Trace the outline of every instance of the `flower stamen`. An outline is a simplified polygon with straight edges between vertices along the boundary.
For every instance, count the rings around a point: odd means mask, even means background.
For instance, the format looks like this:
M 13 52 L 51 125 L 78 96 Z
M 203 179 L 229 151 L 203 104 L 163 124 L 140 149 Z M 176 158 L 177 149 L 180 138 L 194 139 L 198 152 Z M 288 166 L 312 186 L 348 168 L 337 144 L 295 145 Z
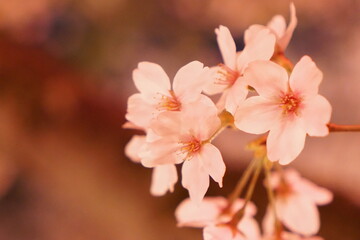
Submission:
M 217 72 L 217 75 L 214 83 L 216 84 L 230 86 L 228 87 L 232 86 L 240 75 L 238 71 L 233 70 L 225 65 L 224 64 L 220 64 L 218 65 L 219 69 Z
M 292 114 L 298 115 L 298 110 L 300 106 L 301 102 L 301 98 L 300 98 L 293 93 L 291 92 L 283 95 L 280 100 L 280 105 L 283 110 L 283 114 L 285 115 Z
M 185 160 L 187 160 L 191 159 L 194 154 L 200 151 L 202 144 L 202 142 L 197 139 L 196 138 L 192 136 L 189 141 L 183 141 L 179 143 L 183 145 L 182 146 L 180 149 L 180 152 L 184 154 L 186 154 Z
M 181 109 L 181 104 L 179 100 L 177 98 L 174 92 L 175 91 L 169 90 L 169 96 L 165 95 L 162 95 L 159 103 L 157 109 L 161 111 L 180 111 Z

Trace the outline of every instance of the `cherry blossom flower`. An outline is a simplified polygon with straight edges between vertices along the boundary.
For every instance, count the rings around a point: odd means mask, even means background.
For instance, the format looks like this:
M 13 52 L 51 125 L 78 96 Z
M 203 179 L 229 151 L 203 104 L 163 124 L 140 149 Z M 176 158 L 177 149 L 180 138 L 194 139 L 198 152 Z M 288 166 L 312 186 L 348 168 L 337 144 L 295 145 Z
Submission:
M 309 56 L 304 56 L 295 66 L 290 77 L 284 68 L 270 61 L 257 61 L 250 64 L 244 75 L 244 77 L 249 85 L 255 88 L 260 96 L 249 97 L 243 104 L 238 107 L 235 117 L 235 124 L 239 129 L 249 133 L 260 134 L 269 131 L 267 142 L 267 152 L 269 160 L 274 161 L 279 160 L 280 164 L 287 164 L 294 160 L 300 153 L 304 147 L 306 134 L 313 136 L 326 136 L 329 131 L 327 127 L 331 114 L 331 106 L 327 100 L 322 96 L 318 94 L 319 85 L 322 79 L 322 73 L 316 66 Z
M 295 7 L 293 3 L 290 4 L 290 23 L 286 28 L 286 22 L 284 17 L 280 15 L 275 16 L 268 22 L 267 26 L 256 24 L 252 25 L 245 31 L 244 38 L 245 44 L 252 41 L 256 36 L 258 32 L 264 29 L 270 29 L 272 33 L 276 36 L 276 44 L 277 48 L 276 48 L 278 52 L 283 53 L 286 49 L 290 41 L 294 31 L 297 25 L 297 20 Z
M 146 151 L 141 152 L 142 164 L 148 167 L 153 167 L 158 165 L 183 163 L 182 170 L 182 184 L 189 192 L 191 199 L 200 202 L 208 189 L 209 183 L 209 174 L 222 188 L 222 181 L 225 171 L 225 166 L 220 152 L 215 146 L 210 143 L 212 137 L 221 127 L 221 122 L 217 115 L 217 109 L 213 102 L 206 96 L 202 96 L 200 101 L 192 103 L 191 106 L 184 106 L 184 110 L 180 112 L 162 112 L 158 117 L 151 125 L 151 129 L 160 137 L 157 140 L 147 143 Z
M 228 200 L 222 197 L 206 197 L 199 205 L 188 199 L 186 199 L 180 203 L 175 212 L 176 217 L 178 222 L 178 226 L 197 227 L 204 228 L 203 235 L 205 240 L 222 240 L 237 239 L 242 240 L 246 239 L 253 240 L 258 240 L 260 237 L 260 231 L 257 222 L 252 218 L 256 213 L 256 208 L 254 204 L 250 202 L 246 206 L 243 218 L 239 222 L 235 228 L 228 223 L 232 218 L 236 212 L 242 208 L 244 204 L 244 200 L 238 198 L 230 208 L 228 208 Z
M 220 110 L 226 109 L 230 113 L 234 113 L 238 104 L 246 98 L 248 92 L 247 85 L 241 79 L 243 73 L 248 64 L 249 63 L 255 60 L 269 60 L 274 53 L 275 38 L 268 29 L 261 30 L 255 34 L 252 40 L 246 44 L 242 52 L 238 53 L 236 51 L 236 46 L 233 38 L 228 28 L 224 26 L 221 26 L 215 30 L 217 36 L 217 40 L 223 59 L 224 63 L 210 69 L 208 73 L 209 83 L 204 87 L 204 92 L 211 95 L 223 92 L 222 96 L 219 101 L 218 106 Z
M 307 237 L 303 237 L 297 234 L 292 233 L 284 231 L 283 231 L 280 236 L 281 237 L 272 235 L 270 236 L 266 236 L 261 240 L 325 240 L 321 237 L 317 236 Z
M 168 191 L 173 192 L 174 186 L 178 180 L 176 168 L 174 164 L 167 164 L 163 165 L 155 166 L 153 170 L 150 191 L 151 194 L 155 196 L 160 196 L 164 195 Z M 137 163 L 141 163 L 141 158 L 139 154 L 144 147 L 146 143 L 146 137 L 144 136 L 134 135 L 126 146 L 125 151 L 126 156 L 130 158 L 133 161 Z
M 133 79 L 136 87 L 140 92 L 129 97 L 128 102 L 128 111 L 126 115 L 126 119 L 139 127 L 148 128 L 151 121 L 160 113 L 166 111 L 178 111 L 182 110 L 184 104 L 196 101 L 200 98 L 200 94 L 203 88 L 204 82 L 202 76 L 209 68 L 204 68 L 203 64 L 197 61 L 193 61 L 181 68 L 176 74 L 171 89 L 169 77 L 160 66 L 154 63 L 146 62 L 142 62 L 138 64 L 138 68 L 133 71 Z
M 293 169 L 287 169 L 280 174 L 278 173 L 272 173 L 270 179 L 270 187 L 275 191 L 275 204 L 276 214 L 279 220 L 290 230 L 296 233 L 306 236 L 310 236 L 315 234 L 319 231 L 320 223 L 319 213 L 317 207 L 319 205 L 324 205 L 330 203 L 333 197 L 332 193 L 326 189 L 318 186 L 308 180 L 301 177 L 298 172 Z M 271 208 L 269 207 L 263 222 L 263 226 L 265 234 L 272 235 L 274 227 L 274 215 Z

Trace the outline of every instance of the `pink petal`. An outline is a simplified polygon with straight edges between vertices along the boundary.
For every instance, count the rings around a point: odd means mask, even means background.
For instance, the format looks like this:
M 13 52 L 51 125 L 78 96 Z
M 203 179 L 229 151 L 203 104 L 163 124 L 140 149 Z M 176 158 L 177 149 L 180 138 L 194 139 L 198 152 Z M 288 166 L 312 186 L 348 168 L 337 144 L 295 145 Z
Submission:
M 205 227 L 203 231 L 203 236 L 204 240 L 245 240 L 245 238 L 238 233 L 234 234 L 231 228 L 225 225 L 220 225 L 214 226 L 216 225 L 212 225 Z
M 133 161 L 139 163 L 141 160 L 140 156 L 138 155 L 139 151 L 143 146 L 145 143 L 145 136 L 135 135 L 134 135 L 128 143 L 125 148 L 125 155 Z
M 318 186 L 306 179 L 302 178 L 301 181 L 300 181 L 293 185 L 293 189 L 299 194 L 305 195 L 307 197 L 311 199 L 317 205 L 323 205 L 327 204 L 331 202 L 333 198 L 333 194 L 328 190 L 322 187 Z
M 204 78 L 204 72 L 209 69 L 204 69 L 204 65 L 200 62 L 196 61 L 193 61 L 179 69 L 174 78 L 173 87 L 174 92 L 181 102 L 190 102 L 196 100 L 198 96 L 201 92 L 205 83 Z
M 267 98 L 273 101 L 278 99 L 280 94 L 288 91 L 288 75 L 285 69 L 278 65 L 272 62 L 268 61 L 255 61 L 250 64 L 244 74 L 244 76 L 246 83 L 254 88 L 258 93 L 261 97 Z
M 313 235 L 317 233 L 320 227 L 320 222 L 318 209 L 314 203 L 311 199 L 301 195 L 297 194 L 292 194 L 283 199 L 276 199 L 276 206 L 277 212 L 279 217 L 287 228 L 292 231 L 307 236 Z
M 160 113 L 150 124 L 149 127 L 156 135 L 161 136 L 165 136 L 176 135 L 180 132 L 179 127 L 180 125 L 181 127 L 181 121 L 182 113 L 177 111 L 168 111 Z
M 167 164 L 169 165 L 164 165 L 156 166 L 153 171 L 150 191 L 152 195 L 156 196 L 160 196 L 164 195 L 167 191 L 173 192 L 174 188 L 174 186 L 176 183 L 178 179 L 177 172 L 175 165 L 171 164 Z
M 296 9 L 293 3 L 291 3 L 290 6 L 290 22 L 283 36 L 278 40 L 278 45 L 284 52 L 287 47 L 292 37 L 294 31 L 297 25 Z
M 177 143 L 176 139 L 170 138 L 162 138 L 159 140 L 157 140 L 153 142 L 147 143 L 144 148 L 145 150 L 142 151 L 138 154 L 141 158 L 141 162 L 143 166 L 153 168 L 151 167 L 155 167 L 159 165 L 168 164 L 176 164 L 181 162 L 183 162 L 178 159 L 177 155 L 179 147 L 178 143 Z
M 267 148 L 268 156 L 269 160 L 274 161 L 279 160 L 279 163 L 284 165 L 289 163 L 295 159 L 300 153 L 304 147 L 306 134 L 302 127 L 301 121 L 294 119 L 283 119 L 282 122 L 276 125 L 270 130 L 267 140 Z
M 257 240 L 261 239 L 260 229 L 258 224 L 256 220 L 254 218 L 244 217 L 243 218 L 239 223 L 237 227 L 244 236 L 244 239 L 249 240 Z
M 248 64 L 256 60 L 269 60 L 272 56 L 274 52 L 275 44 L 276 40 L 274 35 L 268 29 L 264 29 L 264 30 L 259 31 L 255 37 L 247 44 L 237 59 L 237 69 L 241 74 L 244 71 Z
M 225 102 L 225 109 L 232 114 L 234 114 L 239 104 L 243 103 L 248 93 L 247 85 L 242 77 L 240 77 L 228 91 L 227 94 Z
M 275 221 L 273 209 L 272 210 L 271 206 L 268 206 L 264 217 L 262 222 L 262 226 L 263 232 L 265 236 L 269 236 L 273 235 L 274 231 L 274 227 Z
M 286 23 L 284 17 L 280 15 L 275 15 L 269 22 L 267 25 L 267 27 L 273 31 L 276 35 L 277 39 L 281 38 L 285 33 L 286 27 Z
M 303 105 L 303 109 L 301 111 L 301 116 L 303 119 L 304 125 L 304 129 L 305 127 L 307 133 L 311 136 L 324 136 L 328 135 L 329 131 L 327 124 L 330 120 L 331 116 L 332 108 L 329 102 L 323 96 L 319 95 L 315 95 L 315 96 L 304 101 Z
M 235 115 L 235 124 L 237 128 L 248 133 L 257 134 L 261 134 L 266 132 L 272 128 L 281 118 L 281 108 L 268 100 L 260 96 L 251 97 L 246 99 L 244 103 L 239 105 Z
M 214 66 L 216 67 L 212 67 L 204 74 L 204 78 L 206 78 L 205 84 L 204 85 L 203 90 L 206 94 L 211 95 L 217 94 L 222 92 L 229 87 L 228 85 L 224 84 L 219 84 L 219 82 L 218 78 L 223 77 L 219 75 L 222 70 L 223 69 L 219 66 Z
M 196 157 L 196 155 L 190 160 L 186 161 L 183 163 L 182 170 L 182 183 L 183 187 L 187 189 L 189 192 L 190 199 L 196 203 L 196 204 L 200 204 L 209 186 L 209 176 L 208 174 L 202 165 L 202 164 L 201 160 Z
M 133 78 L 135 85 L 139 91 L 143 94 L 147 101 L 152 102 L 154 101 L 154 95 L 159 93 L 161 94 L 168 95 L 168 91 L 170 90 L 170 81 L 167 75 L 164 71 L 160 65 L 154 63 L 146 62 L 141 62 L 138 64 L 138 68 L 133 71 Z
M 128 102 L 128 106 L 127 110 L 126 119 L 134 124 L 139 127 L 144 128 L 148 128 L 154 116 L 157 112 L 153 105 L 151 105 L 144 100 L 141 94 L 137 93 L 129 97 Z
M 176 209 L 175 214 L 178 224 L 181 227 L 185 226 L 190 227 L 204 227 L 212 223 L 217 222 L 218 218 L 221 213 L 222 209 L 226 208 L 227 200 L 222 197 L 205 197 L 201 203 L 197 204 L 192 201 L 188 198 L 181 202 Z
M 215 29 L 215 32 L 217 36 L 217 40 L 225 65 L 234 70 L 235 70 L 236 66 L 236 46 L 233 38 L 228 28 L 224 26 L 220 25 L 219 28 Z
M 244 35 L 244 39 L 245 45 L 247 45 L 252 41 L 254 40 L 258 33 L 262 30 L 266 29 L 266 27 L 262 25 L 257 24 L 253 24 L 255 25 L 251 25 L 248 29 L 245 30 Z
M 294 92 L 299 94 L 306 98 L 312 97 L 318 93 L 319 84 L 321 83 L 323 76 L 322 72 L 318 68 L 309 56 L 303 56 L 300 60 L 295 66 L 290 77 L 289 83 L 291 88 Z
M 222 183 L 223 177 L 225 173 L 226 167 L 223 160 L 220 152 L 214 145 L 210 144 L 204 144 L 198 157 L 202 162 L 203 166 L 203 167 L 208 174 L 218 183 L 220 187 L 222 187 Z

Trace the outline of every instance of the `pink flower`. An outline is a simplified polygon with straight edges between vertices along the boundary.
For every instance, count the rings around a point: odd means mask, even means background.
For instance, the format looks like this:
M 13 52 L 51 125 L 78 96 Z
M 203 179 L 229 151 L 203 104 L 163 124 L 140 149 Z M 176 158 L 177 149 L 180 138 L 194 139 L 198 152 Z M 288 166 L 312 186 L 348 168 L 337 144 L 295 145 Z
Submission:
M 173 192 L 174 186 L 178 180 L 176 168 L 174 164 L 166 164 L 164 165 L 155 166 L 152 174 L 152 178 L 150 191 L 152 195 L 156 196 L 160 196 L 164 195 L 168 191 Z M 145 136 L 134 135 L 126 146 L 125 151 L 126 156 L 130 158 L 133 161 L 137 163 L 141 163 L 141 158 L 138 153 L 141 152 L 146 145 Z
M 241 240 L 245 239 L 254 240 L 258 240 L 260 237 L 260 231 L 257 223 L 253 217 L 256 213 L 256 208 L 253 203 L 249 202 L 245 209 L 244 217 L 239 222 L 236 227 L 234 227 L 227 223 L 230 221 L 236 212 L 242 208 L 244 204 L 244 200 L 238 198 L 228 210 L 228 200 L 222 197 L 206 197 L 199 205 L 189 199 L 185 199 L 176 209 L 175 214 L 178 222 L 178 226 L 197 227 L 204 227 L 203 235 L 205 240 L 218 240 L 222 239 L 227 240 L 232 239 Z
M 235 124 L 239 129 L 249 133 L 258 134 L 264 133 L 270 130 L 267 140 L 267 151 L 268 157 L 271 161 L 275 161 L 279 160 L 280 164 L 287 164 L 294 160 L 300 153 L 304 147 L 306 134 L 313 136 L 326 136 L 329 132 L 327 127 L 331 114 L 331 106 L 327 100 L 322 96 L 318 94 L 319 85 L 322 79 L 322 73 L 316 66 L 309 56 L 304 56 L 295 66 L 289 79 L 285 69 L 275 63 L 268 61 L 257 61 L 250 64 L 244 75 L 247 82 L 250 86 L 254 87 L 260 96 L 250 97 L 243 104 L 238 107 L 235 117 Z
M 252 41 L 255 37 L 258 32 L 264 29 L 270 29 L 271 31 L 276 37 L 277 50 L 281 52 L 285 51 L 290 41 L 297 24 L 297 20 L 295 7 L 292 2 L 290 5 L 290 22 L 286 29 L 286 22 L 283 16 L 279 15 L 274 16 L 271 20 L 266 26 L 255 24 L 249 27 L 245 32 L 244 36 L 245 44 Z
M 296 233 L 308 236 L 314 235 L 319 231 L 320 223 L 319 213 L 317 207 L 319 205 L 324 205 L 330 203 L 332 200 L 333 196 L 331 192 L 324 188 L 317 186 L 308 180 L 301 177 L 298 172 L 293 169 L 286 169 L 281 176 L 279 173 L 272 173 L 271 177 L 270 186 L 275 191 L 275 205 L 277 217 L 288 229 Z M 264 230 L 267 235 L 273 234 L 274 224 L 273 212 L 269 206 L 268 210 L 263 222 L 264 226 Z
M 184 110 L 180 112 L 165 112 L 159 115 L 157 119 L 151 124 L 151 128 L 160 138 L 152 142 L 147 143 L 146 151 L 142 153 L 142 162 L 144 166 L 151 167 L 164 164 L 175 164 L 183 162 L 182 171 L 182 184 L 189 192 L 191 199 L 200 202 L 208 189 L 209 183 L 209 174 L 222 188 L 222 181 L 225 171 L 225 166 L 220 152 L 215 146 L 210 143 L 211 137 L 221 126 L 221 122 L 217 115 L 217 109 L 211 100 L 207 96 L 202 96 L 201 100 L 193 103 L 189 106 L 184 106 Z
M 128 102 L 128 112 L 126 115 L 126 119 L 139 127 L 148 128 L 151 121 L 160 113 L 166 111 L 178 111 L 182 110 L 184 104 L 197 101 L 203 88 L 204 83 L 202 80 L 202 75 L 206 72 L 207 68 L 204 68 L 202 63 L 197 61 L 193 61 L 181 68 L 175 75 L 172 88 L 171 88 L 169 78 L 161 67 L 155 63 L 145 62 L 138 63 L 138 68 L 133 71 L 133 79 L 136 87 L 140 92 L 129 97 Z
M 270 32 L 270 30 L 265 29 L 256 33 L 253 38 L 252 41 L 248 42 L 242 52 L 238 53 L 236 51 L 236 46 L 234 41 L 228 28 L 224 26 L 221 26 L 214 31 L 217 35 L 217 41 L 225 64 L 220 64 L 219 66 L 211 68 L 208 75 L 209 81 L 208 85 L 203 90 L 208 94 L 215 94 L 223 92 L 223 94 L 218 104 L 221 111 L 224 108 L 232 114 L 235 112 L 237 105 L 245 99 L 248 93 L 247 86 L 241 78 L 245 69 L 249 63 L 255 60 L 269 60 L 274 53 L 275 37 Z
M 262 240 L 325 240 L 321 237 L 317 236 L 307 237 L 303 237 L 297 234 L 292 233 L 284 231 L 281 234 L 281 238 L 278 237 L 273 235 L 269 236 L 265 236 Z

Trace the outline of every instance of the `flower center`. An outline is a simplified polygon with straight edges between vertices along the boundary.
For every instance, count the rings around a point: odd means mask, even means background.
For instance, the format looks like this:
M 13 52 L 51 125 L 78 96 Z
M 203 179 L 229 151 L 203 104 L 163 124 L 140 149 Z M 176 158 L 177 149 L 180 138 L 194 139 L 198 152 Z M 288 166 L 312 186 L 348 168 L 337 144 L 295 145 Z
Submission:
M 177 98 L 174 92 L 175 91 L 169 90 L 169 96 L 163 95 L 161 97 L 159 104 L 157 108 L 158 110 L 169 111 L 180 111 L 181 109 L 181 104 L 179 100 Z
M 298 114 L 298 110 L 300 106 L 301 102 L 301 98 L 300 98 L 293 93 L 290 92 L 283 95 L 280 100 L 280 105 L 283 110 L 283 114 L 287 115 L 289 114 L 293 114 L 293 113 L 297 115 Z
M 293 192 L 292 187 L 286 182 L 284 181 L 286 180 L 281 180 L 279 185 L 275 188 L 276 195 L 282 198 L 285 198 Z
M 215 84 L 230 86 L 232 86 L 240 75 L 239 72 L 231 69 L 225 65 L 224 64 L 220 64 L 218 65 L 219 69 L 217 72 L 217 75 L 215 80 Z
M 181 153 L 186 154 L 186 155 L 185 159 L 187 160 L 191 159 L 194 154 L 200 151 L 202 144 L 202 142 L 194 137 L 193 136 L 187 141 L 183 141 L 179 143 L 183 146 L 181 146 L 180 151 Z

